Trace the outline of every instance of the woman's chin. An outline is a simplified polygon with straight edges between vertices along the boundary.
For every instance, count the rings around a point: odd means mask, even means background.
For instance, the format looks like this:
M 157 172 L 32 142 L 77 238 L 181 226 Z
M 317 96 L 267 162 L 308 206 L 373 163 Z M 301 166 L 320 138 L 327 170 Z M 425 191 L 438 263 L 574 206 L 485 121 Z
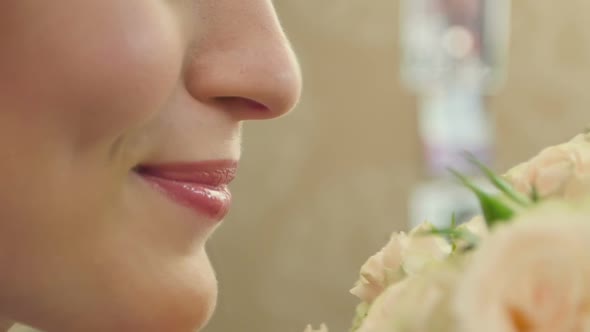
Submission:
M 95 287 L 76 287 L 71 284 L 52 290 L 63 294 L 56 303 L 55 297 L 34 310 L 38 313 L 54 313 L 48 316 L 43 314 L 31 316 L 31 310 L 20 316 L 18 320 L 45 331 L 74 332 L 84 331 L 89 332 L 120 331 L 165 332 L 194 332 L 204 327 L 213 314 L 217 299 L 217 283 L 214 272 L 204 252 L 195 257 L 182 259 L 173 264 L 155 261 L 138 269 L 141 265 L 127 264 L 122 266 L 114 265 L 105 266 L 84 277 Z M 57 307 L 63 308 L 56 316 L 53 309 Z
M 197 331 L 205 326 L 213 314 L 216 305 L 217 295 L 217 289 L 212 287 L 185 290 L 186 293 L 175 296 L 168 294 L 163 295 L 161 302 L 156 303 L 152 306 L 143 306 L 143 310 L 134 313 L 136 321 L 125 322 L 125 327 L 120 331 L 130 331 L 159 332 L 163 331 L 172 332 L 193 332 Z
M 208 260 L 200 260 L 199 264 L 188 266 L 182 266 L 175 270 L 168 270 L 168 276 L 160 273 L 160 279 L 152 279 L 145 285 L 149 287 L 135 289 L 136 294 L 130 293 L 122 293 L 126 298 L 126 305 L 122 306 L 122 311 L 127 313 L 127 317 L 113 311 L 115 323 L 120 317 L 123 326 L 115 330 L 126 331 L 159 332 L 163 331 L 172 332 L 194 332 L 205 326 L 213 314 L 217 300 L 217 282 L 212 268 Z

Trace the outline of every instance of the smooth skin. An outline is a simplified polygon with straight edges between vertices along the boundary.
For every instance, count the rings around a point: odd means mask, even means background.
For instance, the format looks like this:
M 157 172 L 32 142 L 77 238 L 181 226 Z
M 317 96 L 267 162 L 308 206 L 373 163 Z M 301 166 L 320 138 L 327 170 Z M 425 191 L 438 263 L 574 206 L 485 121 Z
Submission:
M 0 0 L 0 204 L 0 316 L 51 332 L 107 331 L 188 332 L 203 328 L 215 309 L 217 287 L 215 276 L 203 246 L 218 224 L 171 201 L 142 182 L 133 169 L 144 163 L 196 162 L 214 160 L 240 159 L 240 127 L 244 121 L 277 118 L 292 109 L 300 96 L 301 84 L 299 68 L 270 1 L 264 0 Z

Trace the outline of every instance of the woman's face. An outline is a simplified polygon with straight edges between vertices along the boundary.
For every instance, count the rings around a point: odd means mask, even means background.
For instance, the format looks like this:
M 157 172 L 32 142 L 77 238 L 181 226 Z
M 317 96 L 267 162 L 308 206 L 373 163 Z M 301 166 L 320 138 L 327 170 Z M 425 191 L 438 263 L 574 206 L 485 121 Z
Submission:
M 51 331 L 193 331 L 209 319 L 216 301 L 216 281 L 203 247 L 226 210 L 228 198 L 224 188 L 240 155 L 240 125 L 244 120 L 274 118 L 292 109 L 300 94 L 300 78 L 297 64 L 278 23 L 270 0 L 5 0 L 0 2 L 0 233 L 0 314 Z

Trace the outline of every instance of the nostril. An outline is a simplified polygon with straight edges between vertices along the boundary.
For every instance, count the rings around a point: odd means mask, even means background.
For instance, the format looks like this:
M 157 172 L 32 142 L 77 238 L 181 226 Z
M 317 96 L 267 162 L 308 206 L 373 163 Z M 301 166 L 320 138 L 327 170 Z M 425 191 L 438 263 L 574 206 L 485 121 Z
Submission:
M 250 99 L 243 99 L 244 104 L 245 106 L 254 110 L 267 111 L 269 110 L 269 108 L 263 104 Z
M 217 101 L 224 105 L 225 109 L 236 111 L 251 111 L 266 112 L 270 111 L 269 107 L 268 107 L 262 103 L 255 101 L 256 100 L 240 97 L 217 97 Z

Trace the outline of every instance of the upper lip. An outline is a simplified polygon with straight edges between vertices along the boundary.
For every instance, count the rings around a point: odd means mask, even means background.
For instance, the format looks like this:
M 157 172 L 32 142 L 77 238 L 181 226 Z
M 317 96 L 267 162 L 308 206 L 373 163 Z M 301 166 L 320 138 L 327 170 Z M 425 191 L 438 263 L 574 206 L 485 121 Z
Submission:
M 212 187 L 219 187 L 229 184 L 235 178 L 238 167 L 238 162 L 234 160 L 210 160 L 212 161 L 191 162 L 155 163 L 142 164 L 134 169 L 141 175 L 155 177 L 167 180 L 205 185 Z

